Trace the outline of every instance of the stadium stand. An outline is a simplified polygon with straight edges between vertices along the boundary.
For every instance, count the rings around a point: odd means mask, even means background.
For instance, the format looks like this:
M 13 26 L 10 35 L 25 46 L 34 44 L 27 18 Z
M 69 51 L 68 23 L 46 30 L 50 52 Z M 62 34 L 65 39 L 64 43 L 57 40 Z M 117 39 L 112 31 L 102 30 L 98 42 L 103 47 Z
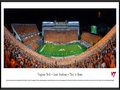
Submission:
M 100 37 L 100 36 L 88 33 L 84 33 L 86 32 L 82 33 L 81 37 L 81 41 L 85 41 L 86 42 L 90 45 L 92 46 L 99 41 L 102 37 Z
M 112 68 L 116 67 L 116 24 L 104 37 L 93 46 L 88 49 L 83 53 L 79 55 L 73 57 L 69 57 L 55 58 L 46 57 L 37 53 L 33 50 L 29 49 L 29 48 L 19 41 L 4 27 L 4 63 L 5 61 L 4 66 L 6 68 L 16 68 L 14 67 L 23 68 Z
M 42 23 L 42 35 L 44 38 L 44 43 L 48 43 L 59 44 L 63 44 L 61 45 L 66 44 L 73 41 L 77 41 L 78 40 L 79 30 L 79 21 L 72 21 L 58 22 L 55 21 L 53 22 L 46 21 L 48 22 L 44 21 Z
M 76 31 L 74 30 L 63 31 L 59 31 L 55 30 L 57 31 L 51 30 L 45 30 L 44 33 L 44 41 L 48 41 L 54 43 L 60 43 L 58 44 L 63 43 L 65 43 L 78 40 L 78 34 L 76 29 Z
M 34 24 L 12 24 L 13 29 L 14 33 L 16 31 L 19 36 L 20 37 L 22 42 L 27 46 L 29 46 L 27 47 L 33 50 L 37 50 L 41 44 L 42 42 L 40 36 L 38 34 L 39 32 L 36 25 Z M 40 41 L 40 43 L 36 43 L 39 41 Z
M 36 26 L 37 25 L 31 24 L 12 24 L 14 28 L 17 32 L 19 35 L 30 34 L 28 33 L 32 32 L 30 33 L 35 32 L 38 30 Z

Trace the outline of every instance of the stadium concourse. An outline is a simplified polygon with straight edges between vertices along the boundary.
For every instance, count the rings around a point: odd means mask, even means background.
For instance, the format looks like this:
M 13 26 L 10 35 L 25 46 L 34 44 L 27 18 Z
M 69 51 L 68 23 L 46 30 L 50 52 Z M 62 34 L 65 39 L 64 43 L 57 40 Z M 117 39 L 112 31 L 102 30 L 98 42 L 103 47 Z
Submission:
M 7 68 L 115 68 L 116 66 L 116 24 L 106 35 L 94 45 L 89 48 L 85 51 L 80 54 L 74 55 L 75 56 L 63 57 L 48 57 L 37 53 L 35 50 L 31 49 L 23 43 L 16 39 L 15 36 L 13 36 L 11 32 L 10 33 L 6 27 L 4 27 L 4 67 Z M 65 51 L 65 49 L 63 48 L 61 49 L 58 50 L 60 51 Z M 36 42 L 39 38 L 32 39 Z M 36 43 L 32 46 L 38 46 Z M 34 36 L 35 36 L 33 32 L 31 35 Z M 46 47 L 44 46 L 43 46 L 44 48 Z M 91 39 L 93 38 L 88 38 Z M 93 40 L 88 40 L 91 41 Z M 67 49 L 67 46 L 66 47 Z

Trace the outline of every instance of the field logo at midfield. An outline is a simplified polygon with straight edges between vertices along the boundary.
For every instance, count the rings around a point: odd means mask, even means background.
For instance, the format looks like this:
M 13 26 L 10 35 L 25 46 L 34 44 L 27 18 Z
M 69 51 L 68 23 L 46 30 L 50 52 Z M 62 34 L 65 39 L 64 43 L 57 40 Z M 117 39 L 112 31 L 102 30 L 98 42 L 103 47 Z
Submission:
M 59 49 L 59 51 L 65 51 L 65 49 Z
M 46 45 L 44 45 L 42 49 L 39 51 L 42 52 Z

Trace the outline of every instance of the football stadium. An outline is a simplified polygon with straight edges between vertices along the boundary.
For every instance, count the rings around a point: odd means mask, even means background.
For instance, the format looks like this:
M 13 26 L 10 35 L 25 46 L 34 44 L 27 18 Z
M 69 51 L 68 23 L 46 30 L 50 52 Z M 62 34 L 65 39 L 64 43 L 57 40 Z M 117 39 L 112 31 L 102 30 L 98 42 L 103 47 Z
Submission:
M 5 9 L 4 12 L 5 16 L 4 17 L 4 65 L 5 68 L 115 68 L 116 66 L 116 13 L 115 9 L 59 9 L 58 10 L 54 9 L 28 9 L 30 10 L 24 9 Z

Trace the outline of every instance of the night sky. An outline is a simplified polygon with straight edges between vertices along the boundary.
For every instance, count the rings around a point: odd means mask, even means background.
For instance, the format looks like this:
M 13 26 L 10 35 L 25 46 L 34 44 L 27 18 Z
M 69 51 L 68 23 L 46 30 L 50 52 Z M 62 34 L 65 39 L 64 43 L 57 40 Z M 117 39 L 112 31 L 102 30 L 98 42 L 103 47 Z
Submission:
M 83 29 L 81 28 L 85 28 L 87 29 L 92 25 L 106 24 L 108 26 L 112 28 L 116 23 L 116 9 L 5 9 L 4 12 L 4 19 L 5 23 L 4 21 L 5 26 L 9 29 L 11 29 L 10 24 L 13 23 L 24 23 L 28 24 L 32 23 L 37 25 L 38 28 L 41 32 L 42 26 L 41 28 L 42 21 L 55 21 L 53 20 L 62 21 L 66 21 L 64 20 L 73 21 L 80 21 L 80 27 L 82 31 Z M 101 12 L 101 16 L 99 18 L 98 16 L 98 12 Z

